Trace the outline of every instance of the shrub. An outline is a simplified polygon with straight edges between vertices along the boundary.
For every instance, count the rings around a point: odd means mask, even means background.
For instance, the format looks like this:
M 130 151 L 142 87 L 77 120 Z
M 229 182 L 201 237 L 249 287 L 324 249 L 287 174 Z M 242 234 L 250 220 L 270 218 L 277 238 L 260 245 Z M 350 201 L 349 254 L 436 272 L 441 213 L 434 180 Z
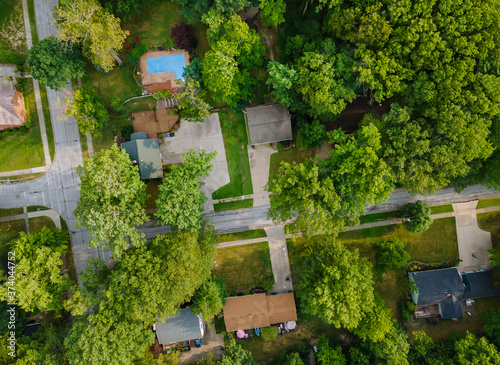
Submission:
M 171 30 L 170 36 L 175 46 L 179 48 L 184 49 L 189 52 L 193 46 L 195 47 L 197 40 L 194 35 L 192 29 L 185 23 L 180 23 L 182 24 L 174 26 Z
M 174 46 L 174 43 L 172 39 L 168 38 L 167 41 L 162 44 L 162 45 L 164 49 L 168 49 Z
M 406 266 L 411 256 L 406 252 L 405 247 L 403 242 L 396 238 L 391 239 L 380 243 L 377 247 L 377 262 L 379 266 L 386 270 L 401 268 Z
M 135 64 L 139 61 L 140 57 L 146 53 L 148 48 L 148 44 L 147 41 L 143 40 L 135 46 L 135 48 L 127 53 L 126 58 L 127 62 L 131 64 Z
M 266 341 L 274 341 L 276 338 L 278 334 L 278 328 L 270 326 L 271 327 L 267 327 L 261 328 L 261 334 L 262 338 Z
M 417 310 L 417 305 L 412 301 L 407 301 L 406 304 L 407 307 L 410 312 L 413 312 Z
M 111 107 L 117 112 L 120 112 L 124 110 L 124 106 L 120 98 L 116 96 L 112 96 L 114 97 L 111 97 L 110 102 Z
M 24 62 L 24 57 L 14 52 L 9 51 L 5 50 L 0 50 L 0 64 L 11 64 L 22 65 Z
M 262 287 L 267 291 L 272 291 L 275 283 L 274 278 L 273 276 L 269 276 L 264 279 L 262 283 Z
M 121 134 L 123 139 L 129 140 L 130 138 L 130 134 L 134 132 L 133 126 L 131 125 L 127 125 L 121 128 Z
M 318 121 L 316 120 L 309 122 L 303 118 L 298 117 L 299 130 L 298 135 L 298 144 L 303 148 L 307 149 L 316 147 L 320 148 L 323 142 L 326 137 L 326 126 Z
M 171 91 L 167 90 L 161 90 L 153 94 L 153 98 L 156 100 L 158 100 L 162 98 L 171 98 L 172 94 Z
M 27 129 L 31 128 L 32 126 L 32 122 L 28 120 L 24 125 Z
M 202 71 L 201 60 L 199 56 L 195 55 L 194 54 L 189 65 L 185 67 L 185 72 L 184 70 L 183 76 L 186 81 L 189 80 L 199 81 L 201 85 L 202 79 Z

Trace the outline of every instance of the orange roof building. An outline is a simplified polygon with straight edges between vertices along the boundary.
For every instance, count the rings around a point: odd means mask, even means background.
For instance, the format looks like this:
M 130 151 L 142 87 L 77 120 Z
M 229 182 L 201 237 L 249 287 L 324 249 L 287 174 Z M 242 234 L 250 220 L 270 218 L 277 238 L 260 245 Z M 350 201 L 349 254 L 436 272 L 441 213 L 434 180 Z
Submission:
M 8 129 L 13 128 L 17 128 L 22 126 L 26 123 L 27 119 L 24 98 L 22 93 L 18 91 L 14 90 L 8 90 L 0 92 L 0 130 Z
M 272 295 L 260 294 L 226 298 L 226 304 L 224 308 L 224 318 L 227 332 L 229 332 L 259 327 L 266 327 L 272 324 L 297 320 L 297 315 L 294 297 L 293 293 Z

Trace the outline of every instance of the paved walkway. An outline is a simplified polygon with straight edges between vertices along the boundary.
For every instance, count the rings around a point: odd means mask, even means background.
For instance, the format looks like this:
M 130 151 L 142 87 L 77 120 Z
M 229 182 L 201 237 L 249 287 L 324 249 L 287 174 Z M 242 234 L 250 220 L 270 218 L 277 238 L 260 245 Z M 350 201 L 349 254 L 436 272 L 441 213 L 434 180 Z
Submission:
M 453 204 L 454 211 L 453 215 L 456 221 L 459 256 L 461 261 L 458 267 L 460 272 L 464 272 L 477 271 L 483 269 L 490 269 L 492 265 L 489 259 L 489 254 L 487 250 L 492 249 L 491 233 L 480 229 L 478 225 L 476 208 L 478 201 L 472 201 L 470 202 Z M 500 208 L 496 206 L 497 210 Z
M 46 165 L 46 166 L 17 170 L 4 172 L 0 172 L 0 177 L 6 177 L 17 176 L 36 173 L 42 173 L 47 171 L 50 169 L 50 165 Z
M 268 239 L 271 261 L 272 269 L 274 277 L 275 283 L 273 288 L 273 292 L 278 293 L 286 293 L 293 290 L 292 280 L 286 241 L 286 235 L 283 226 L 266 227 L 265 229 Z
M 33 212 L 27 212 L 27 208 L 26 205 L 23 209 L 24 214 L 12 215 L 13 216 L 0 217 L 0 222 L 6 222 L 16 220 L 24 219 L 26 224 L 26 231 L 30 233 L 29 222 L 29 218 L 33 218 L 42 216 L 46 216 L 50 218 L 54 223 L 57 228 L 61 228 L 60 216 L 56 211 L 52 209 Z
M 39 122 L 42 142 L 45 160 L 45 165 L 51 165 L 52 162 L 51 159 L 46 130 L 42 103 L 40 95 L 39 86 L 38 80 L 33 79 L 34 92 Z M 26 36 L 27 46 L 28 50 L 33 46 L 31 28 L 29 18 L 28 7 L 27 0 L 22 0 L 24 20 Z
M 270 158 L 271 155 L 277 152 L 270 144 L 266 144 L 262 145 L 255 145 L 254 148 L 247 146 L 250 166 L 253 191 L 253 207 L 269 205 L 269 193 L 265 191 L 265 187 L 268 183 L 269 178 Z

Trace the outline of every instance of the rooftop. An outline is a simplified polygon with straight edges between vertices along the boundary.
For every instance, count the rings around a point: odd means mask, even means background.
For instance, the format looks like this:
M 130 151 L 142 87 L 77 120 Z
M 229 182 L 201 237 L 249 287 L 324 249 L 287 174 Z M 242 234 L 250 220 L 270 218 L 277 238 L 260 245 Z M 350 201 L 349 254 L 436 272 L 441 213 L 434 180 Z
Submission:
M 151 139 L 140 138 L 121 143 L 121 148 L 125 150 L 134 164 L 134 165 L 138 166 L 141 180 L 143 180 L 163 177 L 163 172 L 158 140 L 157 138 Z M 130 138 L 143 137 L 145 134 L 133 133 Z
M 280 105 L 265 105 L 255 107 L 245 108 L 247 124 L 249 132 L 250 142 L 252 145 L 269 143 L 288 140 L 292 140 L 293 136 L 292 137 L 291 117 L 289 111 L 284 107 Z
M 169 318 L 164 319 L 165 324 L 160 321 L 156 322 L 156 334 L 160 344 L 166 344 L 203 338 L 203 324 L 199 316 L 194 315 L 190 309 L 191 308 L 182 308 L 180 312 Z

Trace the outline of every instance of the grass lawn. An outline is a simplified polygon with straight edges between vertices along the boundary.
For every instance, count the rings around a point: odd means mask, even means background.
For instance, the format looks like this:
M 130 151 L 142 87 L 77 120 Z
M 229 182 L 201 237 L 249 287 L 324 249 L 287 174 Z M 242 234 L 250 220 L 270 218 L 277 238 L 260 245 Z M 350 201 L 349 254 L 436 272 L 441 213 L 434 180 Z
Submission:
M 7 131 L 7 130 L 0 132 L 0 172 L 10 171 L 30 168 L 44 166 L 45 162 L 39 124 L 38 117 L 33 89 L 33 83 L 32 79 L 25 79 L 25 89 L 24 93 L 26 108 L 31 116 L 32 126 L 26 133 L 18 130 Z
M 437 323 L 430 323 L 424 319 L 414 320 L 407 321 L 407 332 L 411 340 L 413 331 L 424 331 L 436 342 L 444 342 L 454 335 L 463 336 L 468 331 L 473 334 L 482 333 L 482 329 L 486 322 L 481 319 L 481 314 L 490 309 L 500 309 L 500 301 L 498 297 L 475 299 L 475 310 L 471 312 L 471 316 L 464 312 L 464 316 L 457 321 L 445 320 L 441 320 Z
M 225 283 L 228 291 L 230 294 L 237 291 L 245 291 L 257 286 L 261 286 L 265 278 L 273 276 L 272 270 L 268 242 L 261 242 L 259 243 L 221 248 L 217 248 L 215 259 L 216 265 L 213 273 L 221 277 Z
M 229 173 L 230 178 L 230 182 L 216 191 L 212 194 L 212 199 L 219 199 L 252 194 L 253 190 L 251 176 L 247 147 L 248 141 L 245 122 L 243 113 L 237 114 L 229 111 L 219 112 L 219 113 Z
M 310 348 L 312 344 L 316 344 L 321 334 L 323 334 L 327 337 L 339 341 L 340 335 L 346 335 L 352 337 L 349 332 L 343 329 L 338 329 L 331 325 L 327 325 L 320 319 L 316 317 L 307 315 L 300 315 L 297 322 L 299 329 L 297 332 L 293 332 L 277 336 L 276 340 L 271 342 L 267 342 L 261 337 L 254 335 L 252 339 L 246 339 L 237 341 L 245 349 L 251 351 L 253 359 L 259 363 L 271 363 L 279 354 L 282 350 L 286 350 L 303 346 Z
M 9 209 L 0 209 L 0 217 L 12 216 L 13 215 L 23 214 L 23 208 L 11 208 Z
M 252 105 L 260 105 L 266 103 L 266 97 L 269 93 L 270 86 L 265 84 L 268 78 L 267 70 L 265 66 L 262 66 L 256 69 L 250 70 L 250 75 L 255 78 L 256 78 L 257 82 L 252 91 L 253 96 L 252 101 Z
M 483 213 L 477 215 L 478 221 L 478 226 L 483 230 L 491 232 L 492 242 L 494 248 L 500 247 L 500 210 L 495 212 Z
M 253 206 L 253 199 L 243 199 L 245 200 L 240 200 L 228 202 L 218 203 L 214 204 L 214 208 L 215 212 L 216 212 L 239 209 L 250 208 Z
M 298 163 L 304 162 L 307 158 L 313 158 L 315 155 L 315 149 L 306 150 L 299 147 L 290 147 L 292 148 L 282 150 L 275 153 L 271 155 L 270 160 L 270 178 L 278 173 L 278 170 L 282 160 L 283 161 L 290 163 L 294 161 Z
M 24 219 L 20 219 L 22 220 L 17 220 L 4 222 L 0 222 L 0 244 L 2 245 L 18 237 L 18 232 L 26 232 L 26 227 Z
M 449 205 L 445 205 L 435 206 L 430 207 L 431 209 L 431 214 L 436 214 L 443 213 L 454 212 L 453 207 L 450 203 Z
M 391 212 L 386 212 L 370 214 L 364 215 L 360 217 L 360 224 L 370 223 L 389 220 L 395 218 L 400 218 L 400 211 L 389 211 Z
M 46 210 L 50 210 L 50 208 L 43 206 L 28 206 L 27 208 L 27 212 L 34 212 Z
M 30 26 L 31 27 L 32 41 L 33 45 L 34 45 L 39 42 L 38 41 L 38 34 L 36 24 L 35 13 L 34 0 L 28 0 L 28 10 Z
M 479 201 L 477 206 L 476 209 L 485 208 L 485 207 L 494 206 L 500 205 L 500 198 L 494 198 L 490 199 L 484 199 Z
M 254 230 L 250 230 L 241 232 L 237 232 L 224 234 L 219 234 L 215 237 L 217 237 L 217 242 L 220 243 L 233 241 L 251 239 L 256 238 L 267 237 L 267 235 L 264 229 L 258 229 Z
M 115 137 L 121 137 L 121 128 L 129 124 L 129 120 L 126 118 L 113 118 L 104 126 L 101 133 L 95 136 L 92 136 L 92 142 L 94 153 L 95 154 L 102 150 L 110 148 L 114 143 Z M 85 134 L 83 137 L 86 140 Z M 87 153 L 88 156 L 88 150 Z
M 30 232 L 31 233 L 33 233 L 39 231 L 44 227 L 51 228 L 55 228 L 55 225 L 52 219 L 46 216 L 41 216 L 39 217 L 29 218 Z
M 39 87 L 44 117 L 45 124 L 48 143 L 49 147 L 49 151 L 52 161 L 54 161 L 55 155 L 55 146 L 54 137 L 51 119 L 50 109 L 47 95 L 47 91 L 45 87 L 41 86 Z

